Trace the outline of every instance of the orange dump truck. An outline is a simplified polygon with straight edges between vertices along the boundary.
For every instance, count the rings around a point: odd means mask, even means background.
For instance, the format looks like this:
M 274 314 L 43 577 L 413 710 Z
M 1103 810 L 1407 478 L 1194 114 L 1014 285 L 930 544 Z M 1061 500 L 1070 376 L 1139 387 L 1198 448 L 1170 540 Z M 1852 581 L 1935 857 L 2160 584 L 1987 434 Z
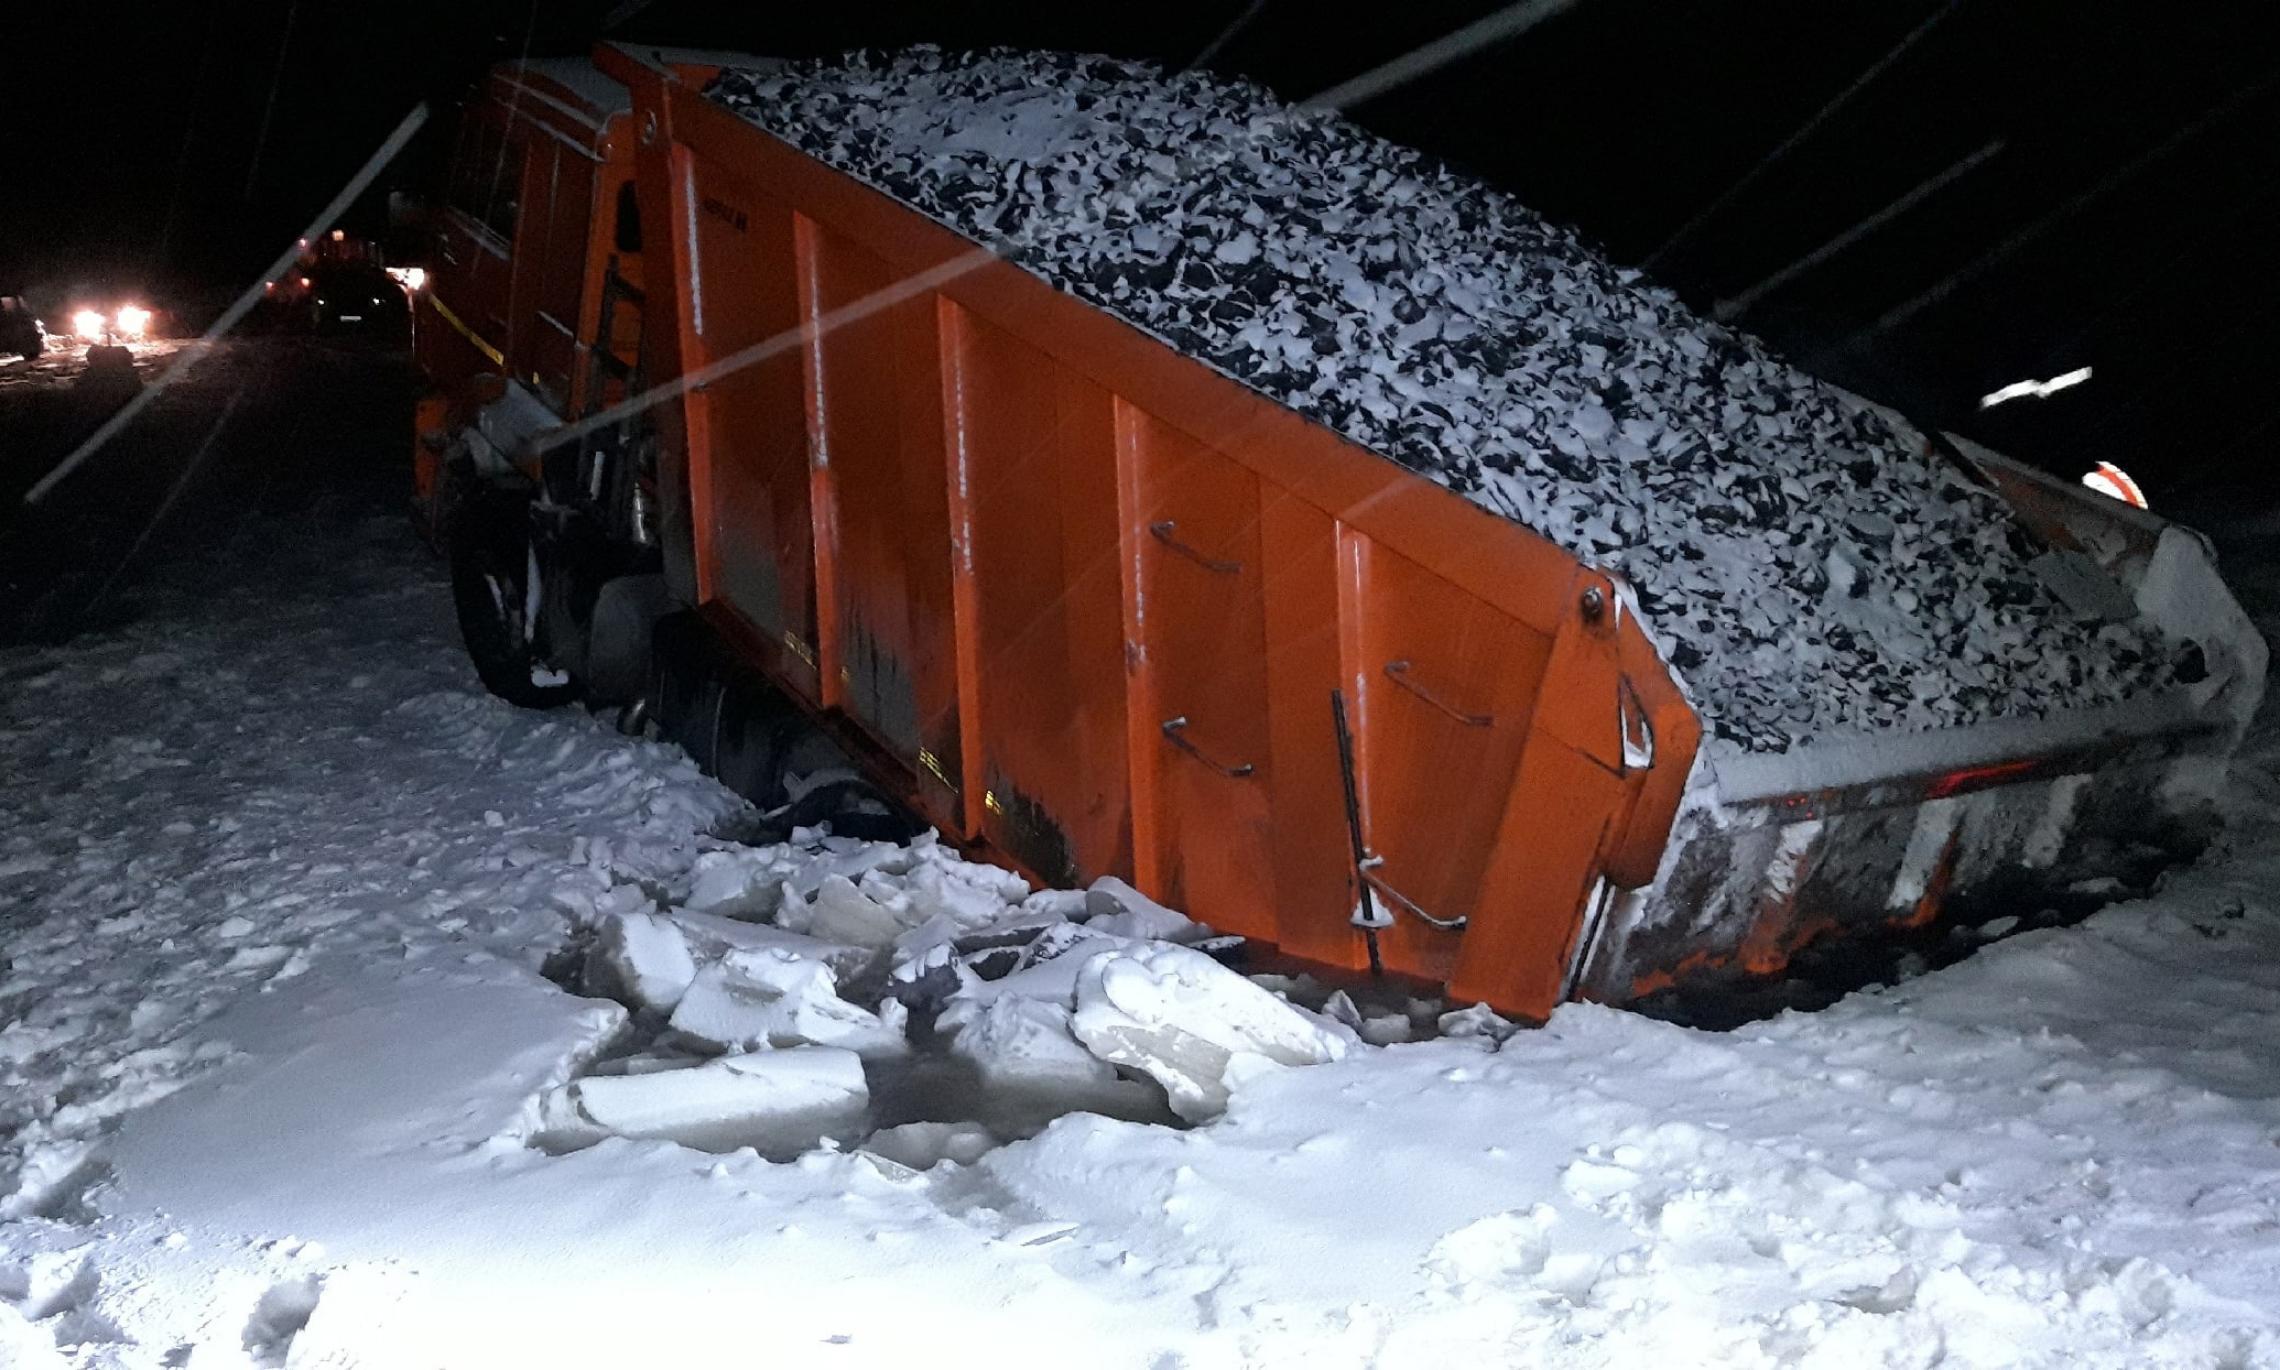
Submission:
M 767 62 L 608 46 L 588 62 L 527 62 L 496 71 L 467 111 L 436 272 L 416 305 L 418 354 L 433 381 L 416 446 L 423 514 L 448 544 L 468 647 L 495 692 L 537 706 L 581 696 L 643 712 L 731 784 L 764 802 L 782 797 L 780 717 L 793 710 L 835 735 L 876 788 L 968 849 L 1055 885 L 1113 874 L 1213 925 L 1332 967 L 1382 966 L 1534 1020 L 1571 997 L 1623 1003 L 1690 977 L 1771 973 L 1813 939 L 1929 920 L 1960 893 L 2093 875 L 2126 844 L 2172 842 L 2258 702 L 2265 653 L 2194 534 L 1993 456 L 1918 438 L 1993 487 L 2086 588 L 2191 645 L 2198 668 L 2126 699 L 1954 726 L 1815 739 L 1768 755 L 1710 746 L 1703 708 L 1655 640 L 1625 577 L 1343 436 L 764 131 L 704 93 L 720 68 Z

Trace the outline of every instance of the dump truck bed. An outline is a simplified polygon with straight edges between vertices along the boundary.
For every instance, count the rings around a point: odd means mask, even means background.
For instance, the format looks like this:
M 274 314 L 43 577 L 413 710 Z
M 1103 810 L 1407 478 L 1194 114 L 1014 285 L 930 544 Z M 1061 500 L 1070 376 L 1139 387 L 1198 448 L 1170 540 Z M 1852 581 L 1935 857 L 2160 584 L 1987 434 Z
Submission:
M 1944 894 L 2000 867 L 2058 862 L 2106 791 L 2222 756 L 2262 681 L 2261 643 L 2234 618 L 2202 628 L 2213 687 L 2138 691 L 2108 709 L 1808 742 L 1775 753 L 1703 746 L 1703 699 L 1687 695 L 1627 578 L 1307 415 L 745 120 L 702 92 L 717 70 L 604 48 L 599 62 L 632 91 L 642 218 L 650 230 L 644 349 L 647 378 L 698 377 L 666 423 L 661 489 L 688 551 L 674 587 L 773 681 L 858 738 L 878 772 L 945 833 L 1055 884 L 1114 873 L 1197 917 L 1321 963 L 1384 966 L 1534 1019 L 1578 994 L 1622 1002 L 1692 973 L 1771 970 L 1809 937 L 1866 923 L 1933 917 Z M 1356 877 L 1332 695 L 1351 715 L 1365 869 Z M 2216 585 L 2203 546 L 2162 532 L 2170 577 Z M 2083 557 L 2126 594 L 2132 567 Z M 1365 935 L 1356 909 L 1388 910 L 1392 925 Z
M 1881 414 L 1773 356 L 1756 340 L 1708 320 L 1502 193 L 1326 112 L 1292 108 L 1239 81 L 1070 54 L 916 52 L 721 73 L 707 93 L 753 122 L 1251 388 L 1629 580 L 1648 624 L 1716 739 L 1752 752 L 1782 751 L 1842 729 L 1917 730 L 2122 698 L 2159 681 L 2169 665 L 2158 639 L 2127 620 L 2090 627 L 2057 612 L 2002 501 L 1894 429 Z

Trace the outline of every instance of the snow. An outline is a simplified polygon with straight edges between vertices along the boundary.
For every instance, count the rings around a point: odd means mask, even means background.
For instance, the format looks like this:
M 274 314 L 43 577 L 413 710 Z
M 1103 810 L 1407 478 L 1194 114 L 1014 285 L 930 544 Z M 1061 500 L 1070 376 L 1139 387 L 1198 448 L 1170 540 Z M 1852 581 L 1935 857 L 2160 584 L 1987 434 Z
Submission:
M 65 392 L 86 373 L 86 360 L 91 344 L 75 338 L 51 334 L 43 351 L 36 358 L 22 359 L 10 356 L 0 360 L 0 395 L 38 390 Z M 178 339 L 152 339 L 124 345 L 132 358 L 137 376 L 146 381 L 170 365 L 175 354 L 191 344 Z
M 1923 730 L 2113 701 L 2167 681 L 2172 648 L 2145 622 L 2079 623 L 2028 563 L 2040 550 L 1995 495 L 1970 483 L 1881 416 L 1781 361 L 1756 340 L 1695 316 L 1676 299 L 1501 193 L 1327 112 L 1288 107 L 1257 86 L 1100 57 L 1006 51 L 960 55 L 925 48 L 723 72 L 707 94 L 752 122 L 1248 386 L 1626 578 L 1650 632 L 1706 717 L 1714 750 L 1779 752 L 1838 730 Z
M 732 1364 L 1223 1366 L 2280 1366 L 2280 823 L 2280 745 L 2261 732 L 2230 797 L 2241 837 L 2149 901 L 2113 906 L 2079 926 L 2019 932 L 1927 977 L 1718 1035 L 1582 1004 L 1522 1032 L 1484 1012 L 1356 992 L 1339 1009 L 1296 980 L 1236 975 L 1197 950 L 1080 926 L 1085 898 L 1030 892 L 929 842 L 888 849 L 830 839 L 750 851 L 710 835 L 739 805 L 675 754 L 574 712 L 522 713 L 483 696 L 457 652 L 440 575 L 397 525 L 267 521 L 234 552 L 173 570 L 140 619 L 57 648 L 0 650 L 0 921 L 8 929 L 0 1033 L 0 1364 L 104 1367 Z M 665 945 L 668 920 L 700 970 L 760 955 L 876 1014 L 910 992 L 912 1053 L 880 1062 L 809 1045 L 706 1058 L 620 1005 L 563 988 L 612 922 Z M 1158 1097 L 1078 1045 L 1086 1005 L 1273 1059 L 1336 1058 L 1232 1072 L 1224 1114 L 1192 1127 L 1079 1112 L 1001 1132 L 985 1085 L 951 1081 L 936 1110 L 886 1114 L 932 1051 L 921 1022 L 1009 1069 L 1025 1060 Z M 796 932 L 744 918 L 800 916 L 833 875 L 924 936 L 864 975 L 768 943 Z M 705 1124 L 764 1122 L 864 1084 L 870 1116 L 743 1149 Z M 705 872 L 801 866 L 791 903 L 689 912 Z M 546 1133 L 573 1094 L 630 1134 L 675 1109 L 695 1141 Z M 1351 1018 L 1418 1040 L 1374 1047 L 1323 1025 Z M 1006 991 L 1021 976 L 1068 967 L 1066 988 Z M 1044 929 L 1059 955 L 1017 965 Z M 935 973 L 896 981 L 906 949 Z

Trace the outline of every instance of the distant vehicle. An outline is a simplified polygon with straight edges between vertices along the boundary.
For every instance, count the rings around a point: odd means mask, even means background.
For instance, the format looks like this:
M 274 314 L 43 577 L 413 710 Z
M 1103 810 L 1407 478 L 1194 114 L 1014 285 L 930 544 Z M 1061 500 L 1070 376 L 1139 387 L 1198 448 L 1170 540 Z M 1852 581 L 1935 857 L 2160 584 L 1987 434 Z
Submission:
M 38 356 L 45 350 L 45 329 L 41 322 L 18 296 L 0 297 L 0 355 L 14 354 L 29 360 Z
M 91 347 L 106 345 L 128 346 L 146 341 L 153 335 L 154 316 L 151 310 L 135 303 L 121 303 L 109 309 L 82 307 L 74 310 L 71 316 L 72 336 Z
M 366 261 L 319 261 L 306 274 L 311 326 L 318 333 L 382 332 L 403 328 L 408 320 L 407 302 L 403 286 L 380 266 Z

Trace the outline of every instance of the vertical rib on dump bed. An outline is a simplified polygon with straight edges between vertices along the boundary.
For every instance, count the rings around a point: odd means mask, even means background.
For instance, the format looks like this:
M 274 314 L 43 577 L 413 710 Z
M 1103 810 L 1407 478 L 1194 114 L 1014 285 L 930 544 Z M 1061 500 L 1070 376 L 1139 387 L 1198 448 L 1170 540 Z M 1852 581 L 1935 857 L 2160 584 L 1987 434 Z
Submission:
M 748 350 L 755 360 L 688 393 L 667 450 L 684 462 L 701 607 L 789 690 L 849 721 L 907 777 L 909 799 L 943 829 L 1055 884 L 1115 874 L 1211 923 L 1331 965 L 1363 966 L 1330 695 L 1342 690 L 1355 717 L 1365 830 L 1388 896 L 1446 925 L 1405 914 L 1382 936 L 1386 965 L 1538 1019 L 1568 993 L 1588 908 L 1652 877 L 1700 735 L 1696 720 L 1611 581 L 1547 541 L 1296 416 L 736 119 L 666 71 L 606 50 L 603 61 L 634 90 L 644 216 L 666 257 L 646 322 L 652 374 L 684 374 Z M 934 271 L 931 289 L 898 286 Z

